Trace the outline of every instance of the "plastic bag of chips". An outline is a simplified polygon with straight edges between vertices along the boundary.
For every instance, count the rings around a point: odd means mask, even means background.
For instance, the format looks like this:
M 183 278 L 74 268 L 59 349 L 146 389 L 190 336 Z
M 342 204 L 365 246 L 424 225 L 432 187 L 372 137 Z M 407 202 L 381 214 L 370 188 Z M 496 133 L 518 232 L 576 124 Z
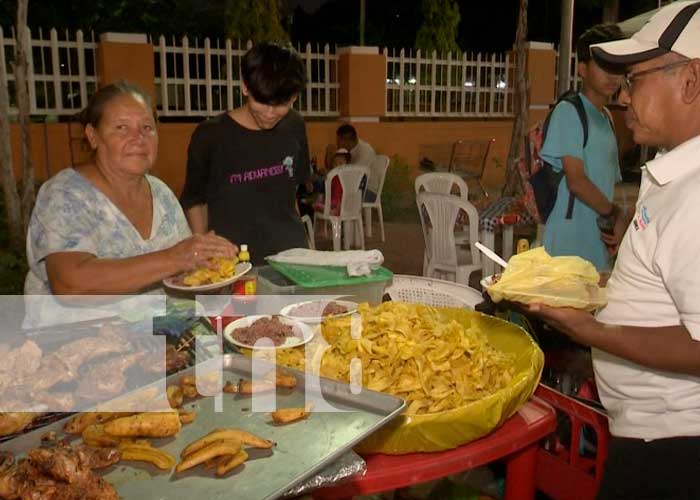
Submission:
M 495 303 L 504 300 L 526 304 L 539 303 L 555 307 L 570 307 L 587 310 L 595 310 L 605 305 L 607 301 L 606 290 L 599 287 L 600 276 L 593 265 L 580 257 L 572 256 L 551 257 L 541 246 L 532 250 L 515 255 L 509 261 L 504 273 L 487 285 L 487 291 Z

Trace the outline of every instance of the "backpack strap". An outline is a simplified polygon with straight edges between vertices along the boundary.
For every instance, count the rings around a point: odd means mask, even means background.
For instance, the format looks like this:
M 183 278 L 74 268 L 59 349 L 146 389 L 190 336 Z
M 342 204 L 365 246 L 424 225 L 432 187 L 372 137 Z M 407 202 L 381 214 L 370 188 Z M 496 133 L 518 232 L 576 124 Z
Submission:
M 583 147 L 586 148 L 588 137 L 588 121 L 583 102 L 579 94 L 577 93 L 568 93 L 561 97 L 561 101 L 566 101 L 573 105 L 576 110 L 582 125 L 583 133 Z M 570 192 L 565 219 L 571 219 L 573 212 L 575 202 L 575 198 L 574 194 Z

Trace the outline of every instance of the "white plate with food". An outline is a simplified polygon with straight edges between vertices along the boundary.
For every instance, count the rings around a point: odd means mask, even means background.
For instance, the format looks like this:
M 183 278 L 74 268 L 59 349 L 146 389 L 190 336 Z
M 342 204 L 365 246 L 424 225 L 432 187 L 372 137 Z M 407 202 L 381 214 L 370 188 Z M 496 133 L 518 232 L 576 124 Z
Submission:
M 321 323 L 324 319 L 341 317 L 351 315 L 357 311 L 358 304 L 354 302 L 343 300 L 330 300 L 323 299 L 319 300 L 311 300 L 288 305 L 281 309 L 280 314 L 286 317 L 301 321 L 305 323 L 314 325 Z
M 163 283 L 169 288 L 182 291 L 199 292 L 213 290 L 228 286 L 249 272 L 252 268 L 251 262 L 240 262 L 234 265 L 232 264 L 227 264 L 216 269 L 199 269 L 163 280 Z
M 253 315 L 241 318 L 228 324 L 224 330 L 223 334 L 227 341 L 239 347 L 253 349 L 268 350 L 295 347 L 308 343 L 314 337 L 314 331 L 310 326 L 300 321 L 278 315 Z M 268 339 L 264 342 L 258 343 L 262 338 Z

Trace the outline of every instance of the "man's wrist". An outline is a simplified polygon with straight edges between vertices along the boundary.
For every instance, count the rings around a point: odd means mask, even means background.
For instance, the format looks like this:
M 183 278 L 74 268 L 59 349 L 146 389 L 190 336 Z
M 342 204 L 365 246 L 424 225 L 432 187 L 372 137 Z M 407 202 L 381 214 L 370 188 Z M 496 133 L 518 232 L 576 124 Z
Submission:
M 620 207 L 616 204 L 612 202 L 610 210 L 606 213 L 605 214 L 601 214 L 602 217 L 610 219 L 612 218 L 616 218 L 619 214 L 621 211 Z

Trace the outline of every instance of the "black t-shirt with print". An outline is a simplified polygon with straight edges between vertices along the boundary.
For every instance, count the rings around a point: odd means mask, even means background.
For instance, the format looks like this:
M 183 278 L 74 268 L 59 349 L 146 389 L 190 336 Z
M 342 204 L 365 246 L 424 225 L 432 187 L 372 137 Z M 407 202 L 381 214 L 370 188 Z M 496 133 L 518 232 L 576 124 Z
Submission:
M 193 134 L 189 146 L 186 179 L 181 201 L 185 209 L 200 204 L 208 204 L 208 228 L 237 244 L 248 244 L 253 265 L 264 264 L 264 257 L 291 248 L 307 246 L 303 225 L 295 208 L 297 186 L 310 176 L 307 139 L 303 120 L 300 114 L 292 110 L 274 129 L 259 131 L 245 128 L 225 113 L 199 124 Z

